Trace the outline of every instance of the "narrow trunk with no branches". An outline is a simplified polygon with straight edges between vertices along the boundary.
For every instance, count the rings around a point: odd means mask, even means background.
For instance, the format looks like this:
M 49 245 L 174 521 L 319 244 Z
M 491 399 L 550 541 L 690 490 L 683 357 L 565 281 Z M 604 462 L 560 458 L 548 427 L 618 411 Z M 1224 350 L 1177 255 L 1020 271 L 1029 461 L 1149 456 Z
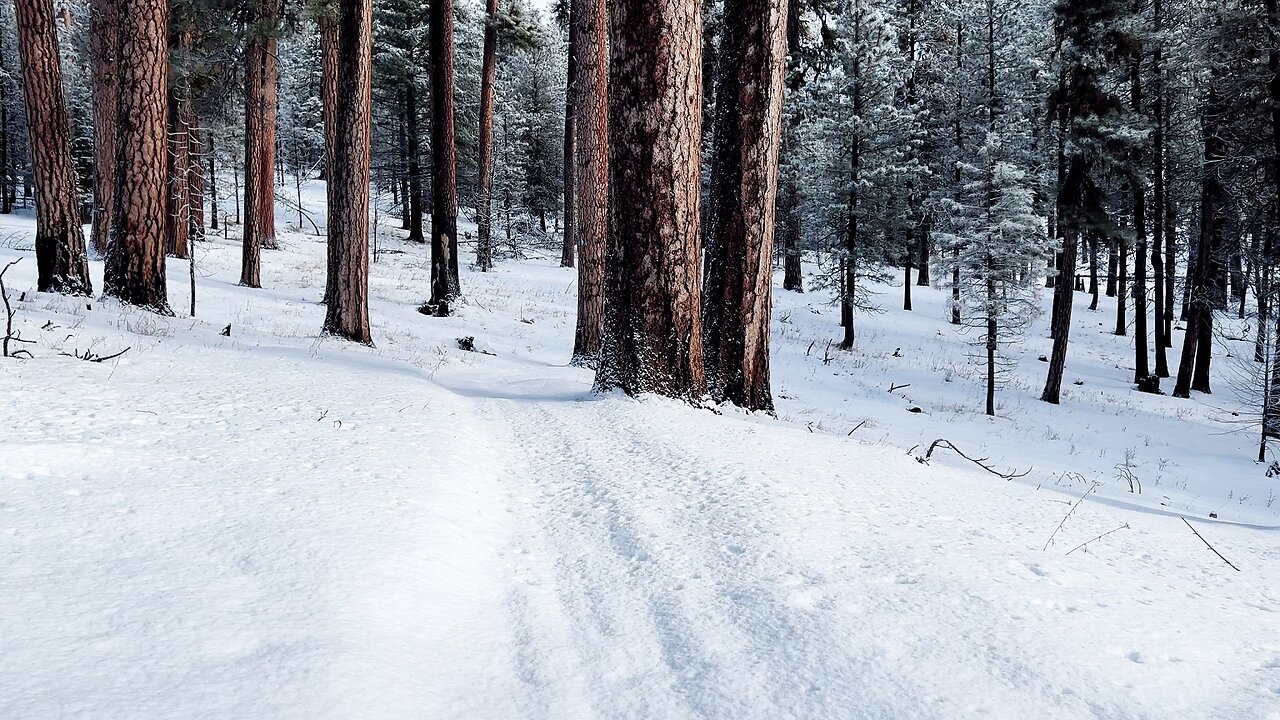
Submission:
M 772 411 L 769 375 L 769 339 L 772 298 L 772 267 L 786 39 L 784 0 L 725 0 L 715 120 L 715 153 L 712 166 L 703 309 L 704 348 L 708 391 L 716 401 L 728 401 L 748 409 Z
M 460 291 L 457 251 L 457 189 L 454 109 L 454 0 L 437 0 L 430 4 L 429 12 L 432 85 L 432 178 L 431 299 L 419 311 L 443 317 L 449 315 L 451 303 Z
M 131 119 L 118 126 L 115 145 L 113 206 L 105 274 L 105 293 L 131 304 L 171 315 L 167 300 L 164 245 L 165 241 L 168 81 L 168 6 L 164 0 L 120 0 L 117 4 L 118 34 L 116 47 L 118 90 L 117 116 Z
M 91 239 L 94 249 L 100 257 L 106 257 L 110 228 L 114 181 L 117 98 L 117 62 L 115 54 L 117 49 L 118 4 L 113 0 L 91 0 L 90 55 L 93 115 L 94 157 L 93 186 L 94 201 Z
M 369 207 L 372 67 L 372 0 L 345 0 L 338 4 L 337 18 L 329 23 L 336 65 L 331 84 L 335 93 L 329 97 L 334 103 L 325 114 L 328 169 L 328 237 L 330 248 L 329 271 L 332 275 L 327 284 L 330 289 L 324 324 L 324 332 L 362 343 L 371 343 L 368 298 Z
M 245 127 L 244 150 L 245 165 L 243 247 L 241 284 L 250 287 L 260 287 L 260 255 L 263 248 L 272 249 L 276 247 L 274 223 L 276 100 L 278 86 L 277 29 L 280 11 L 279 0 L 257 0 L 256 15 L 251 38 L 245 52 Z
M 651 392 L 691 401 L 699 401 L 705 392 L 700 306 L 701 282 L 699 225 L 702 89 L 701 66 L 701 9 L 698 0 L 615 0 L 611 5 L 610 124 L 611 229 L 607 248 L 604 334 L 595 388 L 602 391 L 620 389 L 631 395 Z
M 405 106 L 408 164 L 408 179 L 409 233 L 408 240 L 414 242 L 424 242 L 423 227 L 423 217 L 420 130 L 418 91 L 415 80 L 410 79 L 405 90 Z
M 15 0 L 25 104 L 37 209 L 36 248 L 39 291 L 86 295 L 92 293 L 83 229 L 80 223 L 78 194 L 70 150 L 70 122 L 64 95 L 53 4 L 51 0 Z
M 574 106 L 574 206 L 565 213 L 574 217 L 572 232 L 577 251 L 578 293 L 578 309 L 573 360 L 575 364 L 594 367 L 599 356 L 604 317 L 605 252 L 609 230 L 608 47 L 608 20 L 606 0 L 574 0 L 570 18 L 578 40 L 574 70 L 575 101 Z
M 478 153 L 477 222 L 478 230 L 477 253 L 477 266 L 482 271 L 489 271 L 493 265 L 492 207 L 494 103 L 496 76 L 498 36 L 497 28 L 499 0 L 487 0 L 481 80 L 479 144 Z

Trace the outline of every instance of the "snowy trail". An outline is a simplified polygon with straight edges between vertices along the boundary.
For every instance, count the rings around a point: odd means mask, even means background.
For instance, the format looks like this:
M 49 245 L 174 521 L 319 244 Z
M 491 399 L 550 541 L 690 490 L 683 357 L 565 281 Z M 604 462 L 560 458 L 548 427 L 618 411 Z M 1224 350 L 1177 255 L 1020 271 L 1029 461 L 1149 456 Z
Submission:
M 1176 667 L 1192 659 L 1168 652 L 1156 658 L 1122 644 L 1160 638 L 1194 655 L 1223 642 L 1221 634 L 1258 637 L 1233 625 L 1160 631 L 1182 608 L 1150 586 L 1135 599 L 1090 597 L 1070 565 L 1025 546 L 991 568 L 979 558 L 1006 556 L 1021 532 L 1043 535 L 1058 507 L 1000 531 L 937 510 L 938 502 L 912 494 L 911 483 L 935 481 L 911 467 L 866 464 L 860 450 L 769 422 L 748 422 L 689 411 L 664 402 L 587 397 L 577 370 L 536 367 L 526 378 L 501 373 L 531 398 L 561 397 L 559 405 L 529 400 L 513 389 L 480 404 L 493 424 L 507 423 L 517 489 L 513 504 L 527 515 L 511 551 L 523 562 L 509 605 L 522 676 L 529 685 L 525 717 L 791 717 L 920 718 L 985 715 L 1099 718 L 1190 717 Z M 1263 717 L 1226 662 L 1199 689 L 1233 717 Z M 1089 627 L 1114 614 L 1133 629 L 1101 649 Z M 968 494 L 992 481 L 960 475 L 953 498 L 962 512 L 984 512 Z M 1000 482 L 992 499 L 1002 504 L 1026 503 L 1025 488 Z M 1273 626 L 1252 651 L 1275 654 L 1277 635 Z M 1275 607 L 1275 592 L 1252 586 L 1265 607 Z M 1226 612 L 1252 595 L 1248 590 L 1221 607 Z M 1080 634 L 1042 631 L 1059 625 L 1074 626 Z M 1123 557 L 1107 562 L 1119 574 L 1129 562 Z M 825 478 L 808 487 L 789 478 Z

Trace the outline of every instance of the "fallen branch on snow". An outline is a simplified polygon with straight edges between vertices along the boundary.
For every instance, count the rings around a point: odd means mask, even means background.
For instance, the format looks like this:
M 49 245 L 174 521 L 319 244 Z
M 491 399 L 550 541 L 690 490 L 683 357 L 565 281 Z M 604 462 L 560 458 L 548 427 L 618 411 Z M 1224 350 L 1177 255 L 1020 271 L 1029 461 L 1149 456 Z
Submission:
M 945 447 L 955 452 L 963 458 L 977 465 L 988 472 L 1007 480 L 1024 477 L 1030 473 L 1032 468 L 1022 472 L 1012 472 L 1006 473 L 998 471 L 986 463 L 988 457 L 974 458 L 967 455 L 948 440 L 939 438 L 933 442 L 923 457 L 916 458 L 919 463 L 928 465 L 934 451 L 939 447 Z
M 1194 534 L 1216 555 L 1231 568 L 1239 572 L 1240 568 L 1236 566 L 1218 551 L 1187 521 L 1185 517 L 1180 517 L 1183 521 Z

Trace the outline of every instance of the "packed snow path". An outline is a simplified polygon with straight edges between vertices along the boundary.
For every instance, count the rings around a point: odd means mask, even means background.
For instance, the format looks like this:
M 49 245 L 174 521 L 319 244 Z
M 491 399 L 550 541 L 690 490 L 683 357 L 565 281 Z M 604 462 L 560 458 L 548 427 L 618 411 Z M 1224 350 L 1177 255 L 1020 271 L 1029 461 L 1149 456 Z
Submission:
M 589 372 L 564 365 L 573 313 L 564 272 L 543 261 L 516 262 L 492 276 L 467 276 L 473 302 L 457 319 L 431 320 L 412 312 L 422 273 L 412 247 L 374 267 L 376 350 L 313 338 L 322 311 L 313 303 L 323 247 L 297 237 L 288 252 L 269 254 L 268 290 L 235 288 L 235 244 L 206 248 L 201 319 L 160 319 L 108 303 L 35 295 L 21 306 L 37 358 L 0 367 L 0 718 L 750 718 L 1280 718 L 1280 533 L 1265 524 L 1191 519 L 1242 571 L 1225 567 L 1183 524 L 1174 509 L 1091 496 L 1063 519 L 1086 488 L 1062 481 L 1006 482 L 946 455 L 922 466 L 900 447 L 783 420 L 691 409 L 670 401 L 592 395 Z M 86 363 L 57 354 L 91 346 L 100 351 L 133 348 L 116 363 Z M 460 352 L 452 340 L 473 334 L 496 356 Z M 1072 552 L 1080 544 L 1125 524 L 1129 527 Z M 24 261 L 23 290 L 35 265 Z

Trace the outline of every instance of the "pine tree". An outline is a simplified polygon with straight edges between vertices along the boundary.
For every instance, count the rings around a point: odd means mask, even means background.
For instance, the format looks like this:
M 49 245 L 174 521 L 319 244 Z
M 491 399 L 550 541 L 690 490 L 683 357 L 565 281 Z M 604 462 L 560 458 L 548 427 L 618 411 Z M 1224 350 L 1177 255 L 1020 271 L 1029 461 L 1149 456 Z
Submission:
M 573 207 L 566 208 L 566 216 L 574 216 L 570 238 L 577 250 L 578 303 L 573 360 L 574 364 L 595 368 L 599 354 L 604 318 L 605 254 L 609 229 L 608 12 L 605 0 L 573 0 L 571 20 L 578 41 L 573 66 L 574 105 L 573 182 L 575 187 Z
M 769 338 L 772 301 L 772 265 L 786 44 L 787 8 L 783 0 L 726 0 L 723 13 L 724 33 L 720 42 L 715 123 L 715 142 L 706 243 L 706 274 L 703 291 L 703 341 L 708 389 L 712 398 L 756 410 L 773 410 L 769 378 Z
M 702 83 L 701 72 L 701 9 L 698 0 L 679 0 L 655 5 L 641 0 L 619 0 L 611 5 L 610 68 L 610 232 L 606 254 L 605 321 L 596 387 L 600 391 L 620 389 L 631 395 L 651 392 L 691 401 L 699 400 L 705 392 L 701 338 L 700 199 Z
M 21 54 L 27 121 L 31 144 L 37 211 L 36 252 L 38 271 L 38 290 L 88 296 L 92 291 L 82 227 L 79 218 L 79 202 L 69 143 L 71 130 L 63 88 L 62 69 L 53 5 L 50 0 L 14 0 Z

